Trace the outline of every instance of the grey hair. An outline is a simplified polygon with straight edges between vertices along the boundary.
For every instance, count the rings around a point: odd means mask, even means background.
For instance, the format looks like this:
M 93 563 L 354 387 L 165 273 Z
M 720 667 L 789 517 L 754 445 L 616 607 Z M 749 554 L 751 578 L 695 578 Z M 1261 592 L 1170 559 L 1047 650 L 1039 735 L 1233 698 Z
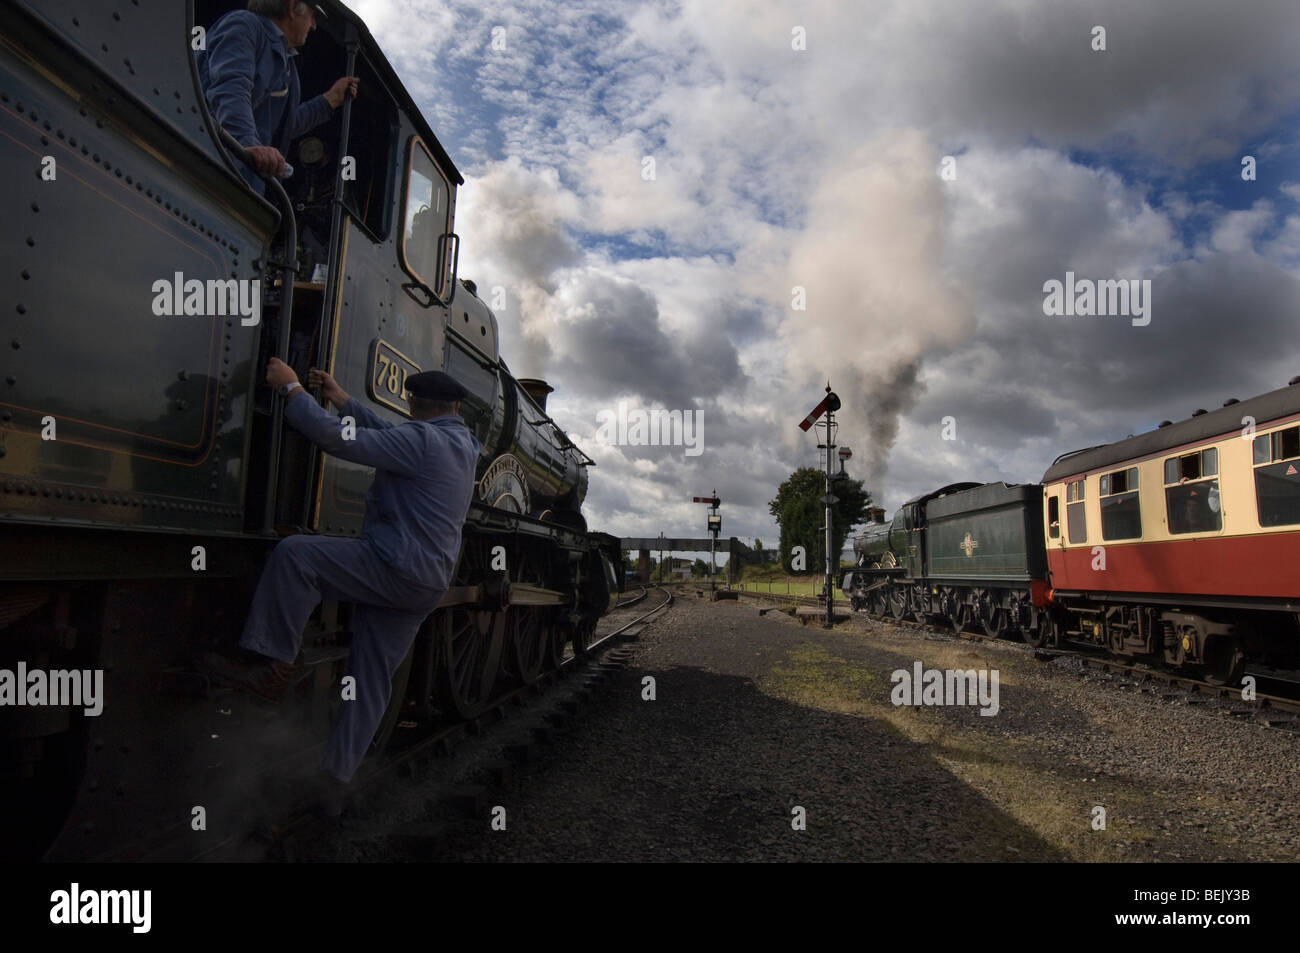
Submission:
M 296 11 L 298 7 L 306 5 L 302 0 L 248 0 L 248 10 L 259 15 L 274 19 L 285 16 L 286 8 Z
M 423 416 L 436 416 L 455 412 L 455 401 L 443 401 L 413 396 L 410 399 L 413 413 Z

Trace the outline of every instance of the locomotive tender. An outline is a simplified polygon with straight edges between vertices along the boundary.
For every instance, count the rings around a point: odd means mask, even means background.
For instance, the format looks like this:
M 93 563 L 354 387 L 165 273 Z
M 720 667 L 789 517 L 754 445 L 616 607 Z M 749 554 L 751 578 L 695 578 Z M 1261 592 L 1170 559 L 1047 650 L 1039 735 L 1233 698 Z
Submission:
M 1088 641 L 1113 653 L 1194 670 L 1215 683 L 1235 683 L 1249 657 L 1292 668 L 1300 661 L 1300 462 L 1300 376 L 1286 387 L 1243 402 L 1230 400 L 1221 408 L 1114 443 L 1064 454 L 1047 469 L 1040 485 L 956 483 L 904 503 L 888 526 L 878 522 L 854 540 L 858 568 L 846 572 L 841 583 L 854 608 L 899 618 L 946 617 L 958 630 L 978 624 L 989 635 L 1019 634 L 1035 647 L 1071 639 Z
M 473 717 L 507 684 L 530 683 L 561 662 L 567 642 L 580 653 L 622 582 L 617 539 L 588 531 L 581 512 L 591 463 L 546 413 L 546 383 L 514 379 L 498 352 L 497 317 L 457 273 L 456 188 L 464 181 L 361 19 L 334 0 L 297 60 L 306 97 L 343 75 L 360 76 L 360 94 L 290 149 L 294 175 L 259 196 L 244 183 L 198 85 L 193 53 L 205 27 L 243 3 L 232 0 L 14 0 L 0 7 L 0 141 L 7 303 L 0 389 L 0 670 L 104 671 L 103 713 L 94 718 L 67 707 L 0 707 L 0 841 L 9 853 L 60 857 L 157 856 L 165 849 L 194 850 L 191 809 L 205 804 L 211 830 L 230 834 L 248 778 L 309 765 L 327 730 L 347 655 L 349 607 L 326 599 L 306 634 L 302 662 L 314 672 L 282 713 L 296 731 L 271 738 L 256 710 L 217 696 L 193 665 L 203 651 L 235 640 L 263 558 L 285 533 L 360 534 L 369 469 L 324 455 L 282 422 L 282 403 L 261 381 L 268 358 L 279 355 L 299 372 L 321 366 L 383 417 L 401 422 L 406 377 L 422 370 L 443 369 L 469 389 L 461 413 L 483 448 L 456 578 L 397 675 L 376 751 L 450 717 Z

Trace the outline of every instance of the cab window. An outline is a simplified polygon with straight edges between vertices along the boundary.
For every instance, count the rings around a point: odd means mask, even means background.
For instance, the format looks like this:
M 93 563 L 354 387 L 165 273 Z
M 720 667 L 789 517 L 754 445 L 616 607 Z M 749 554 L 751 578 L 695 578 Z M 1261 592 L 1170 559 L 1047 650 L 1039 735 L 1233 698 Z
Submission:
M 446 297 L 446 266 L 443 260 L 448 250 L 443 238 L 449 231 L 450 187 L 420 139 L 414 138 L 411 143 L 407 169 L 403 231 L 400 248 L 404 268 L 413 277 L 428 287 L 440 300 Z

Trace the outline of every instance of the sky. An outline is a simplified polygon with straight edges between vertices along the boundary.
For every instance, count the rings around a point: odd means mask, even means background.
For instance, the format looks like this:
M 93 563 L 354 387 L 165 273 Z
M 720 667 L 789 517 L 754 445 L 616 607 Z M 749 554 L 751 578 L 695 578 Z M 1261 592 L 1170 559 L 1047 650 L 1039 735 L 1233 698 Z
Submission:
M 818 462 L 817 433 L 796 427 L 831 383 L 842 402 L 836 443 L 853 449 L 848 469 L 890 513 L 904 500 L 957 480 L 1035 482 L 1061 452 L 1114 440 L 1283 386 L 1300 371 L 1296 305 L 1300 305 L 1300 3 L 1278 0 L 776 2 L 771 0 L 497 2 L 493 0 L 352 0 L 466 179 L 459 193 L 460 275 L 474 279 L 485 301 L 499 287 L 501 353 L 514 375 L 550 381 L 550 415 L 596 460 L 584 509 L 590 527 L 622 536 L 704 535 L 706 509 L 690 499 L 718 491 L 725 535 L 778 541 L 767 504 L 793 469 Z M 1045 314 L 1046 282 L 1132 280 L 1150 291 L 1147 316 Z M 619 445 L 600 424 L 619 412 L 623 408 L 693 412 L 700 444 Z

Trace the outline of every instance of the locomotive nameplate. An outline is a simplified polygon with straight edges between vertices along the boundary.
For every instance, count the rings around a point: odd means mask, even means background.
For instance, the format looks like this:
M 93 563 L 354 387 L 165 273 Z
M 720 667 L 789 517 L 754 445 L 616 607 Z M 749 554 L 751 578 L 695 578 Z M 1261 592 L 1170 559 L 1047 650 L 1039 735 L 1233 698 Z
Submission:
M 405 398 L 407 380 L 410 376 L 421 372 L 421 368 L 391 345 L 381 339 L 375 339 L 371 349 L 372 372 L 367 384 L 368 395 L 375 401 L 409 417 L 409 411 Z

